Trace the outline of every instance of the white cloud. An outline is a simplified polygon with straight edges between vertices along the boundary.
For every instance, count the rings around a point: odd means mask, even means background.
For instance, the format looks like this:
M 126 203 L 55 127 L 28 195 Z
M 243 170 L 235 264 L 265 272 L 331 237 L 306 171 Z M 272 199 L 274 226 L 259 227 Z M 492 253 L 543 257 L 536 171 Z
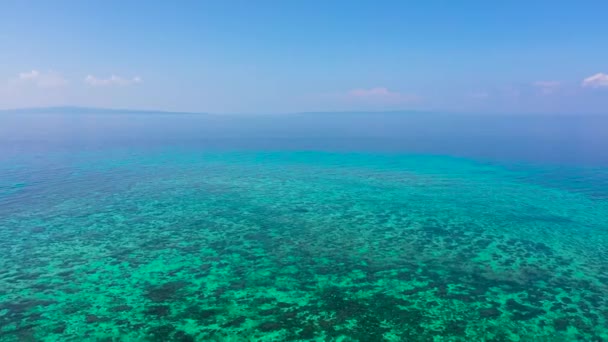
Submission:
M 554 93 L 562 84 L 558 81 L 538 81 L 531 84 L 535 87 L 539 89 L 542 93 L 546 95 Z
M 19 74 L 19 79 L 27 81 L 28 80 L 33 80 L 39 77 L 40 73 L 36 70 L 33 70 L 29 72 L 24 72 Z
M 414 102 L 420 99 L 417 95 L 412 94 L 408 94 L 397 92 L 391 91 L 384 87 L 374 87 L 376 88 L 364 89 L 354 89 L 348 92 L 347 96 L 352 99 L 381 102 L 396 103 Z
M 136 76 L 132 78 L 124 78 L 116 75 L 112 75 L 108 78 L 98 78 L 92 75 L 88 75 L 85 79 L 85 83 L 91 86 L 127 86 L 137 84 L 142 82 L 142 79 L 140 77 Z
M 597 88 L 602 87 L 608 87 L 608 74 L 600 73 L 596 74 L 586 78 L 582 81 L 582 86 L 585 87 Z
M 28 84 L 33 84 L 38 87 L 45 88 L 50 88 L 61 87 L 67 85 L 68 81 L 60 74 L 54 71 L 42 72 L 35 70 L 31 70 L 31 71 L 19 73 L 18 78 L 18 82 Z

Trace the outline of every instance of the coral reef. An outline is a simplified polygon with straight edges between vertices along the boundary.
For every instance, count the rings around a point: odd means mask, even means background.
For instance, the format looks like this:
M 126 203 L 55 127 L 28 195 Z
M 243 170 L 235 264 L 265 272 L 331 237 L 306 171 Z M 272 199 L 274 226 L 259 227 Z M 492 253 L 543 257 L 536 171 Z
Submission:
M 178 149 L 165 151 L 95 151 L 69 157 L 69 162 L 51 164 L 62 156 L 47 155 L 47 161 L 5 160 L 0 166 L 3 178 L 0 192 L 0 341 L 287 341 L 600 341 L 608 338 L 608 203 L 596 188 L 588 193 L 569 186 L 568 179 L 539 182 L 533 165 L 515 169 L 445 156 L 360 154 L 304 152 L 206 152 Z

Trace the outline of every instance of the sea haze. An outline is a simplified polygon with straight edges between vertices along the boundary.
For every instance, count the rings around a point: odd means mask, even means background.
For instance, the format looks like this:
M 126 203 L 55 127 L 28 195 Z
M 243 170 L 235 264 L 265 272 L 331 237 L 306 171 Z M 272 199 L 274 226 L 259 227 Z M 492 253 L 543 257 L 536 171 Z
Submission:
M 273 115 L 228 115 L 110 110 L 83 108 L 51 108 L 0 112 L 0 142 L 4 148 L 19 148 L 39 145 L 68 147 L 73 144 L 80 148 L 112 144 L 159 145 L 189 145 L 204 148 L 235 149 L 354 151 L 445 154 L 499 161 L 505 161 L 559 164 L 573 166 L 608 166 L 608 115 L 550 115 L 546 114 L 526 115 L 442 113 L 424 112 L 340 112 Z

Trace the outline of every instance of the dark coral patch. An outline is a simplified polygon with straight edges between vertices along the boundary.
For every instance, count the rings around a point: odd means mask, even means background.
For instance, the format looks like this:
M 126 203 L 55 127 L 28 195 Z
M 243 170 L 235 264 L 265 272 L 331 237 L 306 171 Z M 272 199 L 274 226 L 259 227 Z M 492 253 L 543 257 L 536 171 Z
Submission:
M 174 281 L 158 286 L 151 287 L 147 292 L 146 295 L 147 298 L 154 302 L 160 302 L 176 300 L 179 296 L 180 291 L 190 284 L 186 282 L 182 281 Z

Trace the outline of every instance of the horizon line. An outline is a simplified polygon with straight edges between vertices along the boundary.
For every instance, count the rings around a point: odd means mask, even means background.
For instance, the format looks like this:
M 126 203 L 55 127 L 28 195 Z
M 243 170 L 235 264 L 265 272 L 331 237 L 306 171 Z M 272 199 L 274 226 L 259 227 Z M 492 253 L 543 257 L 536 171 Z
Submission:
M 382 110 L 362 110 L 358 109 L 348 110 L 304 111 L 266 112 L 247 113 L 233 112 L 224 112 L 186 111 L 154 109 L 99 107 L 79 106 L 66 105 L 63 106 L 20 107 L 16 108 L 0 109 L 0 113 L 21 112 L 28 112 L 32 113 L 46 111 L 77 110 L 93 112 L 106 112 L 132 114 L 168 114 L 191 115 L 205 115 L 252 116 L 263 115 L 272 116 L 276 115 L 329 114 L 372 114 L 376 113 L 391 114 L 443 114 L 466 115 L 510 115 L 515 116 L 538 115 L 569 116 L 577 115 L 580 116 L 597 116 L 608 115 L 608 113 L 568 113 L 558 112 L 554 113 L 546 112 L 513 113 L 507 112 L 491 112 L 467 111 L 404 109 Z

